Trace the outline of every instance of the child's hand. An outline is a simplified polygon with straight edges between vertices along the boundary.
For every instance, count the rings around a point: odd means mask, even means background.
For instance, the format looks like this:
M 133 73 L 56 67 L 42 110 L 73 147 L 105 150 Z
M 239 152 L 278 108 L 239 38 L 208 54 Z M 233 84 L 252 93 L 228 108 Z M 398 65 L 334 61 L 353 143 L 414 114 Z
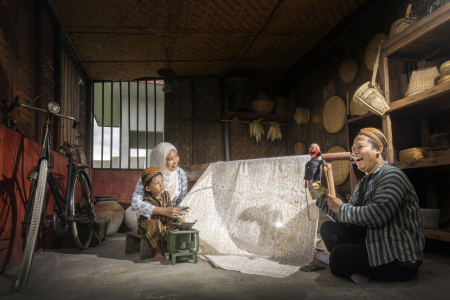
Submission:
M 165 208 L 165 213 L 164 215 L 170 218 L 175 218 L 180 215 L 181 211 L 181 208 L 179 207 L 169 207 Z

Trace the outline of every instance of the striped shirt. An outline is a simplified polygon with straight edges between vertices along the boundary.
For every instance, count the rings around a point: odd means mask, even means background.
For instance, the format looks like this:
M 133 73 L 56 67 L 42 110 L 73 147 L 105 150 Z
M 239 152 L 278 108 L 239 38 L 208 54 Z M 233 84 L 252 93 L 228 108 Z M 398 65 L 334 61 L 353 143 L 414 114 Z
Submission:
M 359 187 L 364 178 L 357 183 L 353 194 L 348 203 L 341 203 L 336 214 L 329 209 L 325 196 L 315 203 L 319 208 L 337 222 L 359 225 L 367 228 L 366 244 L 370 265 L 374 267 L 389 263 L 397 260 L 401 262 L 416 261 L 422 261 L 425 241 L 423 230 L 418 198 L 414 188 L 404 173 L 396 167 L 390 166 L 386 161 L 377 168 L 368 184 L 362 206 L 354 206 L 359 198 Z
M 155 207 L 155 206 L 150 203 L 143 201 L 144 197 L 144 187 L 142 183 L 141 178 L 139 179 L 134 192 L 132 196 L 131 204 L 132 210 L 136 212 L 137 218 L 141 215 L 150 218 Z M 178 166 L 177 172 L 178 178 L 178 188 L 176 192 L 172 201 L 173 206 L 179 206 L 184 198 L 186 197 L 187 193 L 187 177 L 185 171 Z

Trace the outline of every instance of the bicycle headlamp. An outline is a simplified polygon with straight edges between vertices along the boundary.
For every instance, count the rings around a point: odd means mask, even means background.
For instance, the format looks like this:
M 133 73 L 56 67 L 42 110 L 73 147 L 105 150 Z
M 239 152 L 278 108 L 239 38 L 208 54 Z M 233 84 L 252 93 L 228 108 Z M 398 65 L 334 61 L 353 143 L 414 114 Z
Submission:
M 59 112 L 60 110 L 60 105 L 58 103 L 54 102 L 49 102 L 48 105 L 48 111 L 51 113 L 55 114 Z

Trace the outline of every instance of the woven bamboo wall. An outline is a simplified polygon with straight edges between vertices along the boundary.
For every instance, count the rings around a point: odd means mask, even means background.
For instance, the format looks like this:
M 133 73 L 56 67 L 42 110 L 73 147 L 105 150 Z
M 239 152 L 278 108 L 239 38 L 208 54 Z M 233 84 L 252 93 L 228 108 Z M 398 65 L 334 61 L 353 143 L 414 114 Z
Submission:
M 170 93 L 165 94 L 165 141 L 172 143 L 178 150 L 180 158 L 180 167 L 189 169 L 191 165 L 215 162 L 222 160 L 222 124 L 220 123 L 221 109 L 221 86 L 219 77 L 190 77 L 186 78 L 172 78 L 165 81 L 172 86 Z

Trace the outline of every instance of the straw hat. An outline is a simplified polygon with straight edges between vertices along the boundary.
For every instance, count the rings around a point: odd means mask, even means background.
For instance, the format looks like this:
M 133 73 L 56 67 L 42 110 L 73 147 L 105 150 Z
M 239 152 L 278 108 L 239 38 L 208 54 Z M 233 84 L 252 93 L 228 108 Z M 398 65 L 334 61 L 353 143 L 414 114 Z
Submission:
M 366 65 L 369 70 L 373 71 L 374 69 L 374 64 L 376 60 L 377 54 L 377 49 L 379 44 L 381 40 L 387 40 L 387 36 L 383 33 L 379 33 L 373 37 L 367 46 L 365 51 L 365 55 L 364 60 Z
M 328 99 L 324 107 L 323 112 L 323 123 L 326 130 L 330 133 L 336 133 L 341 131 L 344 127 L 346 123 L 346 110 L 345 103 L 343 99 L 337 96 L 334 96 Z
M 308 108 L 297 107 L 293 117 L 297 124 L 299 125 L 308 123 L 310 117 L 310 113 Z
M 349 161 L 347 160 L 342 160 L 340 161 L 332 161 L 331 163 L 334 182 L 335 185 L 340 185 L 344 183 L 347 179 L 349 174 Z M 338 146 L 336 146 L 329 149 L 328 153 L 348 152 L 345 148 Z
M 323 120 L 323 108 L 319 108 L 313 113 L 312 118 L 312 122 L 316 127 L 317 131 L 318 129 L 319 131 L 324 129 Z
M 358 62 L 355 58 L 351 57 L 349 57 L 342 62 L 339 70 L 339 74 L 341 79 L 344 83 L 351 83 L 355 78 L 357 74 L 358 68 Z
M 297 155 L 302 155 L 307 153 L 305 144 L 302 142 L 297 142 L 294 146 L 294 154 Z
M 431 88 L 435 86 L 435 79 L 441 75 L 435 66 L 431 67 L 417 70 L 412 72 L 410 81 L 408 84 L 407 90 L 404 97 L 407 97 L 423 91 L 427 89 Z

